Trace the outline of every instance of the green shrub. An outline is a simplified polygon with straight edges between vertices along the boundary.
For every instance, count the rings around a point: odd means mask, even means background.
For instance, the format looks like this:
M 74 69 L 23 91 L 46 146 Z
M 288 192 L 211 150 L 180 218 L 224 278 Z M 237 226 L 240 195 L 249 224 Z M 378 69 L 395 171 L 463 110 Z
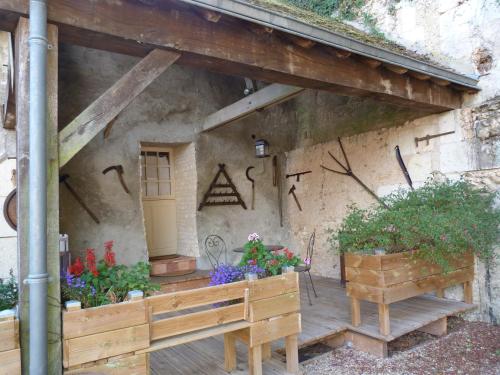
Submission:
M 77 300 L 81 302 L 83 308 L 99 306 L 112 303 L 118 303 L 125 300 L 129 291 L 136 290 L 140 290 L 144 292 L 145 296 L 149 295 L 154 291 L 160 289 L 159 285 L 151 283 L 149 276 L 150 272 L 150 265 L 145 262 L 139 262 L 132 266 L 118 265 L 115 261 L 115 254 L 113 250 L 113 241 L 108 241 L 105 245 L 105 251 L 104 258 L 96 263 L 95 249 L 86 249 L 85 265 L 79 256 L 69 268 L 61 284 L 62 301 Z
M 12 309 L 17 303 L 18 297 L 18 288 L 16 280 L 13 273 L 12 268 L 10 271 L 10 275 L 8 279 L 0 279 L 0 311 L 8 309 Z
M 329 240 L 331 247 L 341 252 L 370 252 L 376 248 L 384 248 L 387 253 L 396 253 L 411 250 L 419 250 L 415 255 L 431 262 L 442 266 L 445 270 L 449 268 L 449 258 L 457 257 L 471 250 L 480 258 L 484 260 L 493 258 L 493 245 L 498 241 L 498 230 L 500 223 L 500 210 L 494 205 L 496 194 L 475 187 L 464 180 L 439 182 L 430 180 L 423 186 L 413 191 L 398 191 L 382 199 L 389 208 L 378 206 L 368 209 L 362 209 L 352 206 L 348 214 L 344 219 L 338 231 L 332 231 Z
M 285 248 L 281 251 L 272 252 L 267 250 L 257 233 L 249 234 L 248 241 L 244 246 L 245 251 L 239 264 L 239 266 L 256 266 L 265 271 L 266 275 L 277 275 L 282 273 L 282 267 L 294 267 L 301 264 L 301 259 L 295 255 L 287 248 Z

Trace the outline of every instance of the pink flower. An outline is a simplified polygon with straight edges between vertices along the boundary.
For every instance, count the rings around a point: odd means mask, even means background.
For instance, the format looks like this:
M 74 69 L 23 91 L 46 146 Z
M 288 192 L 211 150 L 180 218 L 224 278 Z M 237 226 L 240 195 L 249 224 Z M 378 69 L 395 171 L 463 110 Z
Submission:
M 311 263 L 311 259 L 308 257 L 304 259 L 304 263 L 307 265 L 310 265 Z
M 253 233 L 248 236 L 248 241 L 252 242 L 256 241 L 260 239 L 259 235 L 257 233 Z

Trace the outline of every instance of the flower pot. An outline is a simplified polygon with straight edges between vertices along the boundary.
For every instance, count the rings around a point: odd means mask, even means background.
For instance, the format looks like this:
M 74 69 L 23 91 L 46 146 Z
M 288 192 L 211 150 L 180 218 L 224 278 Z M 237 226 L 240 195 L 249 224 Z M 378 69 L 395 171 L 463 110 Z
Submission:
M 282 268 L 282 272 L 283 274 L 286 273 L 294 272 L 295 271 L 295 267 L 293 266 L 283 266 Z

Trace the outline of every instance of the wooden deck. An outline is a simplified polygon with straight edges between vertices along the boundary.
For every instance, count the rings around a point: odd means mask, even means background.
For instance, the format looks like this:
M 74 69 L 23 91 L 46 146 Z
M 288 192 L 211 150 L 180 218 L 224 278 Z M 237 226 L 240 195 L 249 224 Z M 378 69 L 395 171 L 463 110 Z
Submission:
M 407 333 L 418 329 L 442 318 L 472 309 L 476 306 L 455 301 L 442 299 L 426 295 L 395 303 L 390 305 L 391 329 L 391 336 L 380 336 L 378 329 L 378 314 L 377 305 L 369 302 L 361 302 L 362 325 L 355 327 L 351 326 L 349 298 L 345 295 L 345 289 L 341 288 L 338 280 L 320 277 L 314 277 L 318 298 L 312 295 L 313 305 L 308 304 L 305 287 L 301 287 L 302 311 L 302 332 L 299 338 L 299 346 L 302 347 L 326 340 L 347 331 L 355 332 L 382 342 L 388 342 Z M 151 364 L 152 374 L 228 374 L 224 370 L 224 350 L 222 337 L 215 337 L 196 342 L 156 352 L 151 354 Z M 284 359 L 279 353 L 284 346 L 283 342 L 273 343 L 273 356 L 271 360 L 264 362 L 263 370 L 265 374 L 284 374 Z M 233 374 L 247 374 L 247 358 L 246 347 L 239 343 L 237 347 L 238 369 Z

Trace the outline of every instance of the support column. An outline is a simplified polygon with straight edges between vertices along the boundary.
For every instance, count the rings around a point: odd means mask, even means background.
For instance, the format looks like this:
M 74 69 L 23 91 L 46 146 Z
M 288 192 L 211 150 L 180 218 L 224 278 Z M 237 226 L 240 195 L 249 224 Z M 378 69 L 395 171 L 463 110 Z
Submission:
M 58 130 L 58 30 L 57 26 L 49 24 L 48 29 L 47 83 L 47 200 L 47 269 L 50 279 L 48 287 L 48 374 L 61 374 L 62 370 L 61 347 L 61 307 L 60 274 L 59 235 L 60 231 L 59 218 L 59 153 Z
M 29 88 L 28 59 L 29 52 L 28 39 L 29 32 L 27 19 L 20 17 L 15 33 L 15 71 L 16 119 L 17 155 L 16 171 L 17 181 L 17 231 L 19 298 L 20 326 L 20 336 L 22 367 L 23 374 L 27 374 L 29 370 L 29 287 L 22 282 L 28 276 L 28 244 L 29 208 L 28 199 L 29 147 L 29 133 L 28 129 L 29 123 L 28 115 L 29 111 L 29 100 L 28 96 Z

